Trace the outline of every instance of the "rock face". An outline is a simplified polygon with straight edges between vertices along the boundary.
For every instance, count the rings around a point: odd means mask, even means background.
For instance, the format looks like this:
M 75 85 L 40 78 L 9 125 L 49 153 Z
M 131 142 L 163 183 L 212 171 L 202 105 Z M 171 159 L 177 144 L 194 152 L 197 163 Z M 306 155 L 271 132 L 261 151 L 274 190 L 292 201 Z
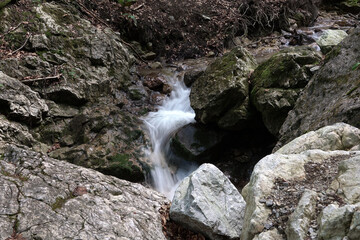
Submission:
M 317 64 L 321 61 L 321 55 L 313 49 L 309 47 L 297 47 L 286 49 L 273 56 L 268 60 L 257 67 L 251 77 L 251 82 L 253 87 L 251 91 L 251 100 L 257 110 L 261 113 L 263 121 L 269 132 L 276 136 L 278 135 L 278 131 L 285 120 L 289 111 L 293 108 L 301 90 L 306 86 L 312 75 L 310 68 Z
M 360 104 L 359 100 L 360 90 L 359 85 L 360 71 L 360 67 L 355 67 L 360 58 L 360 28 L 356 28 L 353 33 L 328 54 L 325 65 L 316 73 L 304 90 L 302 94 L 298 99 L 292 111 L 290 111 L 286 119 L 279 132 L 280 139 L 275 150 L 291 140 L 305 133 L 315 129 L 338 122 L 345 122 L 356 127 L 360 127 Z
M 35 92 L 29 87 L 23 84 L 18 80 L 8 76 L 2 72 L 0 72 L 0 112 L 8 118 L 14 120 L 24 122 L 30 125 L 35 124 L 39 124 L 48 111 L 48 107 L 43 99 L 40 98 L 39 94 Z
M 316 206 L 320 204 L 326 206 L 332 203 L 339 204 L 336 199 L 343 199 L 339 202 L 351 205 L 359 203 L 359 184 L 355 173 L 359 168 L 360 151 L 358 151 L 360 142 L 360 130 L 344 123 L 339 123 L 334 125 L 322 128 L 314 132 L 310 132 L 294 140 L 274 153 L 262 159 L 256 164 L 249 183 L 242 191 L 246 204 L 245 217 L 241 239 L 256 239 L 260 237 L 262 232 L 271 229 L 285 230 L 288 239 L 302 239 L 309 232 L 310 226 L 317 236 L 325 236 L 321 231 L 314 230 L 323 224 L 315 219 L 319 216 L 314 216 L 314 199 L 316 199 Z M 350 223 L 352 218 L 342 221 Z M 349 223 L 345 232 L 349 232 Z M 284 220 L 290 217 L 290 221 Z M 322 239 L 334 239 L 325 237 Z M 320 175 L 325 175 L 324 179 Z
M 212 123 L 217 124 L 220 128 L 229 129 L 240 129 L 244 127 L 244 123 L 249 119 L 249 91 L 248 76 L 253 71 L 256 66 L 255 60 L 245 49 L 238 47 L 212 63 L 200 77 L 195 82 L 192 86 L 190 97 L 191 105 L 196 114 L 196 120 L 205 124 Z
M 131 183 L 90 170 L 50 158 L 44 155 L 10 145 L 2 147 L 2 158 L 0 162 L 1 173 L 0 178 L 0 239 L 6 239 L 11 236 L 17 239 L 122 239 L 165 239 L 158 211 L 162 204 L 166 202 L 165 198 L 159 194 L 138 184 Z
M 242 229 L 245 203 L 241 195 L 223 173 L 213 165 L 209 164 L 203 164 L 192 174 L 181 182 L 175 193 L 170 210 L 170 215 L 171 219 L 184 225 L 193 230 L 201 233 L 211 239 L 239 239 Z
M 348 35 L 345 31 L 341 30 L 337 30 L 327 29 L 329 30 L 325 30 L 318 40 L 316 41 L 317 43 L 320 47 L 322 52 L 326 53 L 330 51 L 332 48 L 333 47 L 339 44 L 344 38 L 348 36 Z
M 147 108 L 146 100 L 147 94 L 137 76 L 132 77 L 134 58 L 123 45 L 118 34 L 107 28 L 102 29 L 95 26 L 81 16 L 79 11 L 70 4 L 50 3 L 29 4 L 29 10 L 19 14 L 16 5 L 4 9 L 0 14 L 0 34 L 7 32 L 6 39 L 14 50 L 19 48 L 24 42 L 28 43 L 22 49 L 21 57 L 10 55 L 0 60 L 0 82 L 5 91 L 0 92 L 0 112 L 11 121 L 19 121 L 28 125 L 27 137 L 35 141 L 20 141 L 31 148 L 35 144 L 42 143 L 41 151 L 47 152 L 53 157 L 66 160 L 81 166 L 90 167 L 115 176 L 133 181 L 141 181 L 145 178 L 141 170 L 142 164 L 141 147 L 145 145 L 144 134 L 140 127 L 142 122 L 139 118 Z M 8 31 L 17 26 L 16 31 Z M 28 40 L 26 33 L 30 33 Z

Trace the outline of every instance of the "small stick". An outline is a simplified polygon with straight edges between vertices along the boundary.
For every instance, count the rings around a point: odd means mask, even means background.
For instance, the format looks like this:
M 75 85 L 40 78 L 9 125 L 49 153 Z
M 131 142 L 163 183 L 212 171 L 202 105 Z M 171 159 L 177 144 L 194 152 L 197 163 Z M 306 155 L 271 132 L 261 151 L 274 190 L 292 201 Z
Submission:
M 62 75 L 63 74 L 60 74 L 52 76 L 37 78 L 31 79 L 21 80 L 22 83 L 29 83 L 39 81 L 54 79 L 59 79 Z

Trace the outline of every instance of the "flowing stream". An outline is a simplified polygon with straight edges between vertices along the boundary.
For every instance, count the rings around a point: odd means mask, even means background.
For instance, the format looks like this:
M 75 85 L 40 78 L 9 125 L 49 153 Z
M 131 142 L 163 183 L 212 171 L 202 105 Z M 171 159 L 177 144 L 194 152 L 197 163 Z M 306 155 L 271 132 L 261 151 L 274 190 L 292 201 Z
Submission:
M 151 112 L 145 117 L 144 122 L 149 132 L 152 145 L 152 151 L 148 154 L 152 164 L 151 175 L 151 182 L 156 190 L 166 195 L 170 199 L 172 199 L 175 189 L 180 181 L 195 169 L 197 166 L 187 163 L 189 162 L 184 161 L 175 169 L 170 167 L 167 158 L 171 155 L 169 141 L 173 133 L 182 127 L 190 123 L 195 122 L 194 118 L 195 114 L 190 105 L 190 98 L 189 100 L 190 89 L 186 87 L 183 81 L 183 74 L 176 73 L 172 76 L 168 76 L 167 79 L 173 89 L 170 96 L 165 98 L 161 106 L 158 107 L 157 111 Z

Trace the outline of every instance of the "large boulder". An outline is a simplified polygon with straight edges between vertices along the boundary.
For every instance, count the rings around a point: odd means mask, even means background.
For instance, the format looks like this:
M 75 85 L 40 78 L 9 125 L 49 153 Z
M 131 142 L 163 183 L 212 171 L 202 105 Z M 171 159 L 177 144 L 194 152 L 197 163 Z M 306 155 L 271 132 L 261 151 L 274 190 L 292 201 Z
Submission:
M 10 145 L 6 146 L 2 145 L 0 165 L 1 169 L 0 176 L 0 239 L 112 239 L 166 239 L 162 232 L 162 228 L 159 210 L 164 203 L 169 204 L 165 197 L 154 191 L 138 184 L 132 183 L 109 176 L 104 175 L 96 171 L 76 166 L 69 163 L 50 158 L 45 155 Z
M 357 65 L 360 58 L 360 28 L 356 28 L 355 31 L 327 55 L 326 63 L 320 69 L 313 77 L 298 99 L 293 109 L 289 113 L 279 132 L 280 139 L 275 150 L 295 138 L 307 132 L 338 122 L 345 122 L 356 127 L 360 127 L 360 103 L 359 99 L 360 91 L 359 85 L 360 69 Z
M 268 60 L 257 67 L 251 77 L 252 88 L 251 93 L 251 100 L 257 110 L 261 113 L 263 121 L 269 132 L 276 136 L 281 126 L 285 120 L 289 111 L 293 108 L 298 97 L 301 91 L 309 81 L 312 75 L 310 68 L 321 62 L 321 54 L 309 47 L 295 47 L 283 50 L 273 56 Z
M 26 123 L 30 125 L 40 124 L 46 114 L 49 110 L 47 105 L 43 99 L 41 99 L 39 94 L 35 92 L 29 87 L 23 84 L 18 80 L 10 77 L 0 71 L 0 113 L 6 116 L 10 119 Z
M 331 204 L 357 204 L 360 200 L 358 193 L 360 186 L 355 173 L 360 168 L 360 151 L 358 151 L 360 142 L 360 130 L 344 123 L 340 123 L 322 128 L 314 132 L 310 132 L 294 140 L 273 154 L 267 156 L 258 162 L 254 169 L 249 183 L 244 187 L 242 194 L 246 202 L 245 217 L 242 234 L 242 240 L 257 239 L 267 230 L 276 229 L 285 237 L 284 230 L 288 239 L 303 239 L 310 231 L 320 235 L 322 231 L 316 232 L 322 224 L 316 221 L 322 209 Z M 315 205 L 317 210 L 313 212 Z
M 244 48 L 238 47 L 212 63 L 200 77 L 195 82 L 192 86 L 190 97 L 191 105 L 196 114 L 196 120 L 204 124 L 208 124 L 212 123 L 217 125 L 221 128 L 228 129 L 240 129 L 245 127 L 245 123 L 249 120 L 249 89 L 248 78 L 251 72 L 255 69 L 256 65 L 254 58 Z
M 242 197 L 238 191 L 224 174 L 212 164 L 203 164 L 193 173 L 182 181 L 176 190 L 170 210 L 170 216 L 173 220 L 182 224 L 195 231 L 203 234 L 208 238 L 217 240 L 224 239 L 239 239 L 242 229 L 245 203 Z

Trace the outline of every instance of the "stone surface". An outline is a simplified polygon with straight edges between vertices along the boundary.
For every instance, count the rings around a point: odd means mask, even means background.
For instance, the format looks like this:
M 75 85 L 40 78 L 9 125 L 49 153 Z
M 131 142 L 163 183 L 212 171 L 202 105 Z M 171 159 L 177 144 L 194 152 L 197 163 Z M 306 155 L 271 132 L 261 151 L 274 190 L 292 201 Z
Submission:
M 99 28 L 83 18 L 80 12 L 70 4 L 61 4 L 53 1 L 30 5 L 31 9 L 18 15 L 16 6 L 8 8 L 0 13 L 0 34 L 4 34 L 10 39 L 14 49 L 18 48 L 25 42 L 27 34 L 30 30 L 31 35 L 20 57 L 10 55 L 0 60 L 0 71 L 11 77 L 12 90 L 8 89 L 7 84 L 1 83 L 7 89 L 0 94 L 0 99 L 9 99 L 0 102 L 0 110 L 10 121 L 11 130 L 8 135 L 15 136 L 12 142 L 21 143 L 32 147 L 41 144 L 37 148 L 53 156 L 79 165 L 96 169 L 108 174 L 134 181 L 143 181 L 144 177 L 141 167 L 146 164 L 142 157 L 141 149 L 146 144 L 141 125 L 140 116 L 145 113 L 149 107 L 146 100 L 147 95 L 138 76 L 134 74 L 134 58 L 123 44 L 118 34 L 107 28 Z M 26 131 L 11 122 L 13 119 L 30 126 Z M 6 31 L 18 25 L 15 31 Z M 31 29 L 24 23 L 31 22 Z M 15 127 L 20 135 L 14 135 Z
M 273 154 L 267 156 L 259 161 L 256 165 L 251 176 L 250 181 L 244 188 L 242 192 L 247 205 L 245 212 L 245 217 L 242 234 L 241 238 L 245 240 L 252 239 L 258 234 L 262 232 L 266 223 L 271 210 L 264 204 L 260 201 L 270 195 L 276 179 L 282 179 L 285 181 L 289 181 L 305 179 L 306 175 L 304 165 L 310 161 L 315 163 L 320 164 L 326 159 L 335 157 L 346 156 L 351 162 L 351 157 L 359 156 L 360 152 L 343 151 L 351 149 L 359 145 L 359 129 L 355 128 L 343 123 L 339 123 L 332 126 L 325 127 L 314 132 L 310 132 L 294 140 Z M 352 171 L 357 171 L 355 166 Z M 356 189 L 357 186 L 352 189 Z
M 196 120 L 205 124 L 213 123 L 224 129 L 240 129 L 245 127 L 244 123 L 249 119 L 249 100 L 248 93 L 249 89 L 248 78 L 249 74 L 253 71 L 256 66 L 255 60 L 245 49 L 238 47 L 213 62 L 199 78 L 195 82 L 192 86 L 190 97 L 191 105 L 196 114 Z
M 326 53 L 330 51 L 332 47 L 333 47 L 339 44 L 344 38 L 348 36 L 348 35 L 345 31 L 341 30 L 335 30 L 329 29 L 324 31 L 320 38 L 316 40 L 317 43 L 320 47 L 322 51 L 322 52 Z
M 315 74 L 298 99 L 293 109 L 289 113 L 279 132 L 280 139 L 275 149 L 277 149 L 293 139 L 303 134 L 337 122 L 345 122 L 356 127 L 360 127 L 360 106 L 359 97 L 360 91 L 358 79 L 360 78 L 360 68 L 353 69 L 353 66 L 360 60 L 360 28 L 357 28 L 345 39 L 328 54 L 323 67 Z
M 319 234 L 319 239 L 324 240 L 342 240 L 346 237 L 354 215 L 358 216 L 358 214 L 360 211 L 360 203 L 354 205 L 346 205 L 340 208 L 338 205 L 332 204 L 328 206 L 324 209 L 319 217 L 319 227 L 320 225 Z M 357 238 L 348 238 L 352 240 Z M 355 219 L 354 222 L 358 220 Z
M 0 71 L 0 113 L 6 116 L 10 119 L 17 121 L 21 121 L 26 123 L 30 125 L 35 124 L 39 124 L 48 111 L 48 107 L 43 99 L 40 98 L 39 94 L 35 92 L 29 87 L 23 84 L 18 80 L 10 77 Z
M 342 162 L 339 166 L 339 172 L 337 177 L 334 181 L 335 185 L 339 187 L 333 189 L 340 193 L 348 203 L 354 204 L 360 202 L 360 178 L 355 176 L 360 176 L 360 157 L 354 157 L 350 159 Z
M 239 239 L 242 229 L 245 203 L 241 195 L 223 173 L 213 165 L 209 164 L 203 164 L 193 173 L 182 181 L 176 190 L 170 210 L 170 215 L 171 219 L 184 225 L 193 230 L 201 233 L 211 239 Z
M 290 216 L 287 227 L 285 230 L 287 239 L 296 240 L 301 240 L 306 239 L 307 234 L 310 224 L 310 222 L 315 215 L 316 207 L 316 203 L 317 193 L 311 190 L 305 190 L 294 212 Z
M 321 62 L 321 55 L 313 49 L 309 47 L 295 47 L 283 50 L 273 56 L 268 60 L 257 67 L 252 75 L 251 80 L 252 87 L 251 94 L 251 100 L 257 110 L 261 113 L 263 121 L 269 132 L 276 136 L 281 126 L 285 120 L 289 111 L 293 108 L 301 90 L 306 86 L 312 75 L 310 68 Z
M 336 123 L 336 124 L 324 127 L 319 129 L 315 131 L 311 131 L 295 139 L 276 151 L 276 153 L 287 154 L 295 154 L 300 153 L 306 150 L 313 149 L 321 149 L 326 151 L 339 150 L 349 150 L 357 147 L 360 143 L 360 130 L 357 128 L 347 124 L 343 123 Z
M 0 239 L 6 239 L 12 235 L 14 230 L 26 239 L 138 239 L 165 239 L 158 210 L 167 200 L 163 196 L 152 190 L 146 188 L 141 185 L 132 183 L 102 174 L 96 171 L 76 166 L 66 162 L 56 160 L 41 154 L 9 145 L 2 145 L 2 158 L 0 162 L 1 173 L 0 178 Z

